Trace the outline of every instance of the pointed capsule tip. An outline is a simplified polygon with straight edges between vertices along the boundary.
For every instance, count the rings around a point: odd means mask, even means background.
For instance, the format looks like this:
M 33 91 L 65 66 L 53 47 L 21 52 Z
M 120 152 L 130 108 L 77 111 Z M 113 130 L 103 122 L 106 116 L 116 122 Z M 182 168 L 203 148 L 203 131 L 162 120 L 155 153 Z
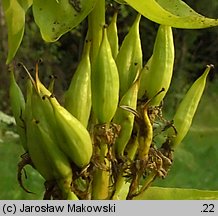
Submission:
M 207 76 L 211 70 L 212 69 L 214 69 L 215 68 L 213 64 L 208 64 L 206 67 L 206 68 L 203 74 L 207 77 Z
M 18 62 L 17 65 L 18 67 L 22 67 L 28 76 L 32 83 L 35 88 L 36 85 L 35 81 L 29 71 L 26 67 L 22 62 Z
M 43 63 L 43 59 L 41 58 L 39 58 L 37 62 L 38 64 L 42 64 Z
M 206 68 L 214 68 L 216 67 L 212 64 L 210 64 L 206 66 L 208 67 Z

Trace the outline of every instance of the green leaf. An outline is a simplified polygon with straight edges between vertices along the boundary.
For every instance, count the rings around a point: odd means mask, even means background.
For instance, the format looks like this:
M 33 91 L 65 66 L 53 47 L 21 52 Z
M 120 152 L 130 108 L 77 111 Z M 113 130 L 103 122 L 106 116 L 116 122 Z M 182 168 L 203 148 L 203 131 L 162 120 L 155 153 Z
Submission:
M 94 6 L 97 0 L 92 0 L 86 1 L 88 0 L 58 0 L 60 1 L 50 0 L 45 1 L 39 0 L 33 0 L 33 11 L 35 22 L 39 26 L 41 34 L 43 39 L 48 42 L 52 42 L 56 41 L 64 34 L 76 27 L 80 22 L 84 20 L 86 16 L 90 13 Z
M 173 1 L 171 0 L 156 0 L 157 3 L 163 7 L 163 8 L 177 16 L 191 16 L 193 15 L 202 16 L 196 12 L 189 6 L 184 2 L 180 0 Z
M 154 187 L 150 187 L 141 194 L 135 197 L 134 200 L 218 200 L 218 191 L 210 190 L 187 189 L 183 188 L 174 188 Z M 124 200 L 125 200 L 128 193 L 130 183 L 125 183 L 123 186 L 121 191 L 117 197 L 117 199 Z
M 155 22 L 160 24 L 167 25 L 178 28 L 197 29 L 210 27 L 218 25 L 218 19 L 214 19 L 208 18 L 196 12 L 191 8 L 184 2 L 180 0 L 148 0 L 144 1 L 138 0 L 125 0 L 128 4 L 144 16 L 149 19 Z
M 14 57 L 21 43 L 23 37 L 25 25 L 25 14 L 28 9 L 32 4 L 32 0 L 3 0 L 3 7 L 5 15 L 8 32 L 8 54 L 6 63 L 9 64 Z
M 125 4 L 127 3 L 123 0 L 115 0 L 117 3 L 121 4 Z
M 150 187 L 150 188 L 140 195 L 136 197 L 135 196 L 135 200 L 218 200 L 218 191 L 206 190 L 189 189 L 177 188 L 168 188 L 154 187 Z

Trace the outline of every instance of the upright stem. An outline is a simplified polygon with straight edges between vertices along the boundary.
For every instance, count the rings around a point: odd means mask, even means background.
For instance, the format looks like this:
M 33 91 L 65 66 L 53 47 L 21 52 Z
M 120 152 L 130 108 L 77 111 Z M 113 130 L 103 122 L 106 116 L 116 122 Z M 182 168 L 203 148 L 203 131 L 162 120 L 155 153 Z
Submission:
M 106 159 L 107 151 L 108 153 L 108 148 L 106 143 L 101 143 L 100 152 L 100 156 L 99 160 L 100 164 L 104 164 L 104 167 L 96 169 L 94 175 L 92 187 L 92 199 L 97 200 L 103 200 L 108 199 L 109 193 L 109 185 L 110 187 L 109 181 L 110 177 L 109 168 L 110 165 L 108 159 Z
M 123 197 L 124 197 L 123 194 L 122 190 L 125 185 L 127 182 L 126 183 L 126 178 L 124 176 L 125 173 L 121 172 L 118 176 L 115 186 L 115 191 L 113 196 L 112 197 L 113 200 L 120 200 L 122 196 Z M 131 160 L 129 161 L 133 161 L 138 148 L 138 139 L 137 137 L 129 143 L 127 147 L 127 152 L 128 158 Z M 128 192 L 127 190 L 127 193 L 124 195 L 127 196 Z

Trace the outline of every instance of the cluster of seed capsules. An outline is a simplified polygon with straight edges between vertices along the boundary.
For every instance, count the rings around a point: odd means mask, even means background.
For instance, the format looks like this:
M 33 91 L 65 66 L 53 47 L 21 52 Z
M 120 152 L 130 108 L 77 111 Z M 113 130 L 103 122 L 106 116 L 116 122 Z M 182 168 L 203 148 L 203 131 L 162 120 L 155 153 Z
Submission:
M 142 51 L 139 31 L 140 15 L 138 15 L 119 48 L 116 22 L 117 12 L 108 26 L 102 24 L 96 38 L 96 32 L 88 30 L 82 56 L 65 96 L 64 104 L 59 103 L 53 92 L 53 79 L 49 87 L 45 87 L 39 79 L 38 68 L 37 64 L 34 78 L 23 65 L 28 75 L 26 87 L 26 96 L 24 96 L 15 80 L 13 68 L 11 68 L 10 96 L 13 113 L 17 124 L 17 129 L 25 152 L 18 166 L 18 178 L 22 187 L 27 191 L 23 185 L 21 173 L 25 165 L 29 164 L 41 174 L 45 180 L 45 199 L 120 199 L 123 186 L 128 182 L 129 190 L 126 195 L 126 199 L 132 199 L 147 189 L 156 177 L 165 178 L 172 164 L 174 148 L 180 143 L 188 131 L 204 89 L 207 75 L 213 65 L 209 65 L 201 77 L 195 81 L 181 102 L 172 120 L 168 121 L 162 115 L 163 100 L 169 88 L 173 72 L 174 56 L 174 46 L 172 30 L 170 26 L 160 25 L 157 34 L 152 55 L 144 66 L 142 60 Z M 164 137 L 160 143 L 155 139 L 160 135 Z

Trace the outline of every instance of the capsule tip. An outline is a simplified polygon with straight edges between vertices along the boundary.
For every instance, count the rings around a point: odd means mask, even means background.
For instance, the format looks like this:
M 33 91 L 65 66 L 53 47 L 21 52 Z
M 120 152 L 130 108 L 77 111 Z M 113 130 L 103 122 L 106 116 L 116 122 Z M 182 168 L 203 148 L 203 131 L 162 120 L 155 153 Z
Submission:
M 214 68 L 216 67 L 212 64 L 208 64 L 207 67 L 210 68 Z

